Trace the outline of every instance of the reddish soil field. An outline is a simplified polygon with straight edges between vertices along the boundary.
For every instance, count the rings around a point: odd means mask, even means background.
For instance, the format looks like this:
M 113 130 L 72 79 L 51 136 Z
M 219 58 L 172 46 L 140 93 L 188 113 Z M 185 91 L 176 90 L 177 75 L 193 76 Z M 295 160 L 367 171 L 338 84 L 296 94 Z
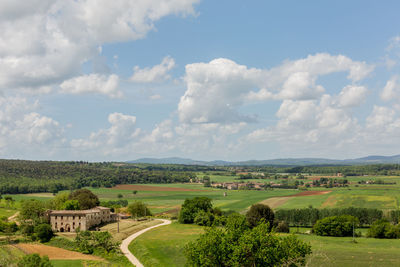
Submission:
M 144 185 L 118 185 L 114 187 L 113 188 L 113 189 L 128 190 L 148 191 L 203 191 L 205 190 L 193 189 L 185 188 L 165 187 L 152 186 Z
M 326 194 L 332 192 L 330 191 L 305 191 L 292 195 L 286 197 L 291 197 L 306 196 L 321 195 Z
M 28 254 L 37 253 L 41 256 L 47 255 L 50 259 L 57 259 L 72 260 L 79 259 L 88 260 L 103 261 L 105 260 L 101 258 L 96 256 L 88 255 L 55 247 L 45 245 L 37 244 L 31 244 L 21 243 L 14 246 L 21 250 L 25 253 Z

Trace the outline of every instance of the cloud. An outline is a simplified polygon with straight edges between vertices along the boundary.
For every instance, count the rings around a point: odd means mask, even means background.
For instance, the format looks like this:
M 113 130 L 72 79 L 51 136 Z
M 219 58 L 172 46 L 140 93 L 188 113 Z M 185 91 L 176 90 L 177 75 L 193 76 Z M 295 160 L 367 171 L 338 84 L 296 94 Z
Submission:
M 7 156 L 29 156 L 31 157 L 45 154 L 50 155 L 54 149 L 54 146 L 61 145 L 64 141 L 63 134 L 64 130 L 57 121 L 49 117 L 41 115 L 35 111 L 39 106 L 38 102 L 31 103 L 26 98 L 18 97 L 0 97 L 0 155 Z M 34 156 L 29 154 L 35 152 Z
M 0 41 L 0 89 L 13 89 L 21 87 L 39 87 L 53 85 L 75 76 L 79 75 L 81 65 L 85 62 L 95 60 L 99 53 L 97 49 L 100 45 L 107 43 L 131 41 L 144 38 L 148 32 L 155 29 L 154 23 L 167 15 L 191 15 L 196 14 L 193 7 L 199 0 L 151 0 L 117 0 L 112 2 L 105 0 L 98 1 L 92 0 L 65 1 L 59 0 L 54 1 L 42 0 L 25 1 L 17 4 L 13 1 L 7 0 L 0 3 L 0 30 L 2 34 Z
M 363 86 L 357 86 L 349 85 L 345 87 L 344 87 L 340 93 L 338 97 L 338 105 L 341 107 L 352 107 L 360 105 L 365 100 L 368 90 Z
M 208 63 L 195 63 L 187 65 L 184 79 L 186 83 L 187 90 L 180 100 L 178 107 L 179 118 L 182 123 L 226 123 L 249 122 L 253 120 L 252 116 L 241 114 L 237 111 L 241 106 L 254 101 L 262 102 L 270 100 L 315 100 L 321 98 L 325 91 L 322 85 L 316 83 L 318 77 L 336 72 L 348 72 L 347 78 L 353 83 L 363 80 L 375 67 L 364 62 L 354 61 L 342 55 L 334 56 L 327 54 L 315 54 L 299 60 L 285 62 L 279 66 L 271 69 L 257 69 L 238 64 L 231 60 L 222 58 L 213 60 Z M 343 92 L 340 98 L 340 105 L 353 105 L 356 97 L 362 97 L 366 93 L 363 86 L 349 85 Z
M 139 65 L 133 68 L 134 72 L 130 79 L 132 82 L 145 83 L 152 83 L 165 81 L 171 78 L 171 76 L 167 73 L 175 67 L 175 63 L 174 59 L 168 56 L 166 56 L 159 65 L 156 65 L 150 68 L 146 68 L 140 69 Z
M 140 133 L 140 129 L 136 127 L 136 117 L 115 112 L 108 115 L 108 121 L 111 125 L 109 128 L 100 130 L 96 132 L 92 132 L 88 138 L 80 139 L 72 139 L 71 144 L 72 148 L 78 151 L 88 151 L 92 153 L 100 153 L 104 155 L 115 155 L 122 152 L 129 152 L 131 143 L 134 142 Z
M 255 69 L 248 69 L 245 65 L 240 65 L 228 59 L 221 58 L 212 60 L 208 63 L 197 63 L 186 65 L 186 71 L 185 80 L 187 87 L 186 93 L 182 96 L 178 105 L 178 110 L 180 121 L 186 123 L 223 123 L 245 121 L 250 119 L 243 116 L 239 115 L 236 109 L 243 104 L 246 95 L 250 89 L 255 87 L 260 76 L 261 70 Z
M 93 93 L 97 93 L 106 95 L 112 98 L 119 98 L 123 96 L 122 92 L 118 90 L 119 81 L 119 77 L 114 74 L 108 76 L 104 75 L 94 74 L 85 75 L 73 78 L 65 81 L 60 85 L 62 93 L 76 94 Z
M 400 99 L 400 86 L 398 82 L 398 76 L 392 76 L 387 82 L 381 93 L 381 99 L 385 101 L 389 101 L 393 100 Z

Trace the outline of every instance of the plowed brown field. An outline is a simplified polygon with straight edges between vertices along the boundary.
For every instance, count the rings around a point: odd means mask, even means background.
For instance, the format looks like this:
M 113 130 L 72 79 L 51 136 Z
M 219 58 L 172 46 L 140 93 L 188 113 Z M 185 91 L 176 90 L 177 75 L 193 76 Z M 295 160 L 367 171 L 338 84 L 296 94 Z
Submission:
M 13 245 L 27 254 L 37 253 L 41 256 L 47 255 L 50 259 L 63 259 L 74 260 L 78 259 L 87 260 L 104 261 L 105 260 L 101 258 L 96 256 L 88 255 L 60 248 L 45 245 L 37 244 L 32 244 L 21 243 L 19 244 Z
M 205 190 L 193 189 L 185 188 L 165 187 L 152 186 L 144 185 L 129 185 L 126 184 L 122 185 L 118 185 L 112 188 L 115 189 L 129 190 L 148 191 L 203 191 Z

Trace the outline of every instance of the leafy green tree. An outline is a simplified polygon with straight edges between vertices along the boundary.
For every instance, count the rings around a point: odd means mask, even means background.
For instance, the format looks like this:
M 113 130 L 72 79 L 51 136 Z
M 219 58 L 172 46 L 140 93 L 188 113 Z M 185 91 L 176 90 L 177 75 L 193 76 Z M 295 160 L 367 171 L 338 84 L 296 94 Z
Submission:
M 78 200 L 67 200 L 64 204 L 63 209 L 66 210 L 80 210 L 80 206 Z
M 200 211 L 199 211 L 194 219 L 194 223 L 201 226 L 210 226 L 213 224 L 214 220 L 214 215 L 210 212 L 206 212 L 202 210 Z
M 130 213 L 132 217 L 137 217 L 150 216 L 151 214 L 150 210 L 147 207 L 143 202 L 139 201 L 134 201 L 134 202 L 128 205 L 127 209 L 129 213 Z
M 269 226 L 263 222 L 251 229 L 247 226 L 244 218 L 239 216 L 232 216 L 225 229 L 214 227 L 209 228 L 195 241 L 188 244 L 185 248 L 185 252 L 188 266 L 247 266 L 293 266 L 305 264 L 305 257 L 311 253 L 311 247 L 307 244 L 299 240 L 294 236 L 282 237 L 270 232 Z
M 69 200 L 70 194 L 69 192 L 62 192 L 60 193 L 59 193 L 53 198 L 52 203 L 52 208 L 57 210 L 61 210 L 65 208 L 65 202 Z
M 26 223 L 35 225 L 41 223 L 45 221 L 45 212 L 46 210 L 44 202 L 38 200 L 30 199 L 22 202 L 21 204 L 20 217 L 22 221 Z
M 34 229 L 35 235 L 40 242 L 48 242 L 54 235 L 54 234 L 50 225 L 48 224 L 40 224 L 36 226 L 35 227 Z
M 204 187 L 211 187 L 211 180 L 209 176 L 205 176 L 204 175 L 203 180 Z
M 53 266 L 49 260 L 48 256 L 43 256 L 42 258 L 36 253 L 32 254 L 29 254 L 24 256 L 17 264 L 18 267 L 51 267 Z
M 132 192 L 135 196 L 138 192 L 137 190 L 133 190 Z
M 117 196 L 119 199 L 123 198 L 123 195 L 122 194 L 118 194 Z
M 100 202 L 97 196 L 87 189 L 80 189 L 71 193 L 69 199 L 72 200 L 77 200 L 79 203 L 80 208 L 84 210 L 93 208 L 99 205 Z
M 349 215 L 343 215 L 341 216 L 337 216 L 327 217 L 323 219 L 317 221 L 313 228 L 313 232 L 321 236 L 334 236 L 338 237 L 351 236 L 353 235 L 353 230 L 359 225 L 359 221 L 356 217 Z
M 210 212 L 212 211 L 212 206 L 211 199 L 210 199 L 206 197 L 196 197 L 192 199 L 186 199 L 183 204 L 179 215 L 179 222 L 182 223 L 188 224 L 193 223 L 196 216 L 199 211 Z
M 380 219 L 382 220 L 378 220 L 372 224 L 372 225 L 368 230 L 367 236 L 369 237 L 380 238 L 389 238 L 387 239 L 394 238 L 400 238 L 400 225 L 393 225 L 386 220 L 384 219 Z
M 270 229 L 272 228 L 274 219 L 275 217 L 273 210 L 268 206 L 263 204 L 255 204 L 250 207 L 250 208 L 248 212 L 246 213 L 246 217 L 247 221 L 250 226 L 250 227 L 254 227 L 258 225 L 263 220 L 270 225 Z

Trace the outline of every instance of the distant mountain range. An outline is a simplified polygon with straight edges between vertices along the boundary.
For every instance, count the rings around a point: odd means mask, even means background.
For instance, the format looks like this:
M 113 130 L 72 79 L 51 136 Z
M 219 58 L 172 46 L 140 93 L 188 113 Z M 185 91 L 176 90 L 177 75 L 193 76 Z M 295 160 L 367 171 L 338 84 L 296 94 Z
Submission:
M 142 158 L 126 162 L 131 163 L 163 164 L 174 164 L 193 165 L 216 166 L 298 166 L 321 165 L 353 165 L 376 164 L 381 164 L 400 163 L 400 155 L 388 156 L 383 156 L 374 155 L 366 157 L 353 159 L 338 160 L 321 158 L 289 158 L 265 160 L 252 160 L 235 162 L 218 160 L 210 161 L 202 161 L 176 157 L 162 158 Z

